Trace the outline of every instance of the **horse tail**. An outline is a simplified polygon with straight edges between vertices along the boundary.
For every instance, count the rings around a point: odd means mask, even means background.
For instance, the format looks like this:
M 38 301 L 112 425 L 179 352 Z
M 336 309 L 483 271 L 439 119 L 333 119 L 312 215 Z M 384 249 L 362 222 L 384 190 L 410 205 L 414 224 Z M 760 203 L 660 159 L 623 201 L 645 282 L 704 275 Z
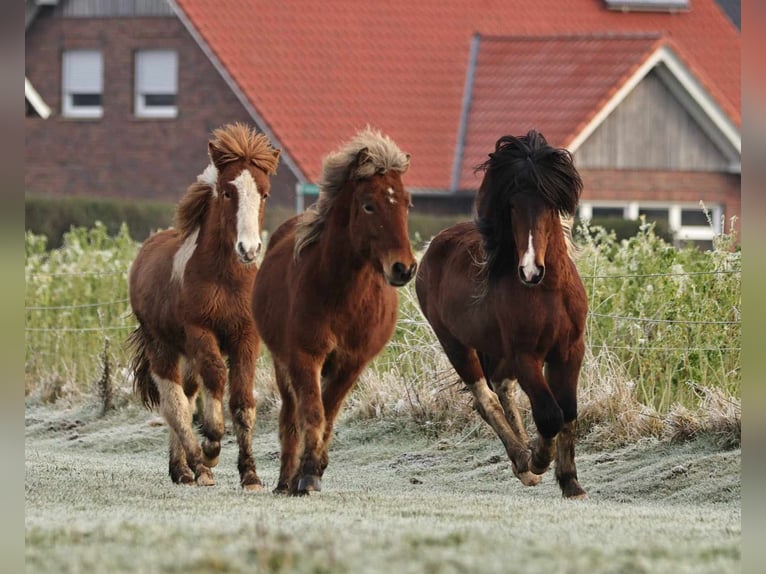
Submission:
M 133 380 L 134 392 L 140 396 L 144 406 L 150 409 L 160 404 L 160 398 L 158 389 L 152 377 L 148 352 L 151 342 L 142 324 L 140 324 L 129 336 L 127 342 L 132 356 L 129 367 L 133 375 Z

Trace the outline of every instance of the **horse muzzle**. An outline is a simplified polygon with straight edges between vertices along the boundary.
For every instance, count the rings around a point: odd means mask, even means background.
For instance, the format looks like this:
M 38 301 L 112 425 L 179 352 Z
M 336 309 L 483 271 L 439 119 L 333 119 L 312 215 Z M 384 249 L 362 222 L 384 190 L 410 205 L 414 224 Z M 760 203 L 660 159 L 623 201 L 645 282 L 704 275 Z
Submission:
M 529 265 L 525 266 L 519 266 L 518 270 L 519 278 L 524 285 L 532 287 L 540 284 L 544 278 L 545 272 L 545 266 L 535 266 L 532 268 Z
M 399 287 L 403 286 L 409 282 L 415 274 L 417 263 L 412 263 L 409 267 L 405 264 L 400 262 L 395 262 L 388 273 L 385 273 L 386 280 L 391 286 Z
M 245 264 L 249 264 L 254 262 L 260 252 L 262 247 L 262 243 L 260 241 L 255 247 L 246 247 L 244 243 L 240 241 L 241 242 L 237 242 L 236 248 L 237 254 L 241 262 Z

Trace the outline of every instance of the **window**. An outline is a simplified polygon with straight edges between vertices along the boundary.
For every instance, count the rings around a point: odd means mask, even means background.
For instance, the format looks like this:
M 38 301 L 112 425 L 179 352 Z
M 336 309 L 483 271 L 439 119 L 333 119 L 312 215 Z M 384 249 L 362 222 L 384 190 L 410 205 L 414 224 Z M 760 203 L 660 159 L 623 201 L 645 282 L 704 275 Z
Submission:
M 645 203 L 633 202 L 624 202 L 621 207 L 614 202 L 595 202 L 583 201 L 579 207 L 579 215 L 582 220 L 590 221 L 595 220 L 597 224 L 604 225 L 608 219 L 621 218 L 636 220 L 642 216 L 649 222 L 655 222 L 655 233 L 673 240 L 676 245 L 681 246 L 690 242 L 704 249 L 709 248 L 714 237 L 723 232 L 722 225 L 723 206 L 719 205 L 707 206 L 707 213 L 697 204 L 650 202 Z
M 178 63 L 177 52 L 168 50 L 143 50 L 137 52 L 135 58 L 135 115 L 139 117 L 156 118 L 173 118 L 177 116 L 176 96 L 177 92 Z
M 62 81 L 63 85 L 62 114 L 67 117 L 82 118 L 100 118 L 103 114 L 102 102 L 103 82 L 103 60 L 101 52 L 94 50 L 72 50 L 63 52 Z
M 624 218 L 624 209 L 621 207 L 593 207 L 591 213 L 591 218 Z

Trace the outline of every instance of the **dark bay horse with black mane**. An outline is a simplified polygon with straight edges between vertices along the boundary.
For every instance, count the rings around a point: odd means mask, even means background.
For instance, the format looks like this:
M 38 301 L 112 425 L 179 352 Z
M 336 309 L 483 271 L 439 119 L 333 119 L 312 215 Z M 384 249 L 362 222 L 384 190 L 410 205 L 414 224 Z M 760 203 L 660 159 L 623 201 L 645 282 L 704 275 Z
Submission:
M 260 335 L 271 352 L 282 403 L 279 421 L 281 449 L 281 471 L 275 492 L 297 494 L 321 490 L 321 478 L 328 462 L 328 449 L 335 420 L 345 398 L 367 363 L 380 352 L 393 334 L 397 316 L 398 298 L 395 287 L 405 285 L 417 269 L 407 232 L 407 216 L 411 198 L 401 182 L 411 159 L 389 138 L 368 128 L 323 160 L 319 200 L 310 210 L 283 223 L 271 237 L 253 294 L 253 312 Z
M 157 406 L 170 427 L 169 473 L 175 483 L 207 485 L 215 484 L 210 468 L 217 464 L 224 428 L 223 401 L 228 367 L 222 355 L 228 355 L 229 403 L 239 448 L 238 466 L 243 489 L 258 490 L 262 484 L 256 473 L 251 444 L 255 413 L 253 381 L 259 342 L 249 303 L 257 269 L 255 261 L 262 244 L 260 234 L 271 176 L 276 173 L 280 151 L 273 148 L 266 136 L 242 124 L 231 124 L 215 130 L 208 147 L 211 162 L 178 204 L 174 228 L 156 233 L 145 241 L 131 267 L 129 278 L 130 303 L 139 324 L 128 340 L 133 352 L 132 367 L 136 389 L 147 407 Z M 191 426 L 192 407 L 201 383 L 204 401 L 202 432 L 204 439 L 201 448 Z
M 437 234 L 422 259 L 415 284 L 419 302 L 454 368 L 473 394 L 478 412 L 500 437 L 511 460 L 514 473 L 526 486 L 537 484 L 555 456 L 556 476 L 565 498 L 584 498 L 585 492 L 578 482 L 574 458 L 577 411 L 577 384 L 584 353 L 584 330 L 587 312 L 587 295 L 570 254 L 572 229 L 561 221 L 574 215 L 583 185 L 568 150 L 550 147 L 542 135 L 533 130 L 523 137 L 500 137 L 488 160 L 478 168 L 485 172 L 475 203 L 475 222 L 460 223 Z M 538 435 L 530 444 L 511 393 L 516 380 L 529 398 Z

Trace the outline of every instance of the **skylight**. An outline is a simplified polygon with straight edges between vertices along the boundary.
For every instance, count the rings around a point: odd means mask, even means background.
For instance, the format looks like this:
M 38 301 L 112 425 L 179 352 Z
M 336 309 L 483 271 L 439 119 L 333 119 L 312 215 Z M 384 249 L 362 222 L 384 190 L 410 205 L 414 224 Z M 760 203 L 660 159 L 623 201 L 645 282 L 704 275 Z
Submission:
M 642 11 L 669 12 L 686 11 L 690 9 L 690 0 L 605 0 L 606 7 L 611 10 L 620 11 Z

